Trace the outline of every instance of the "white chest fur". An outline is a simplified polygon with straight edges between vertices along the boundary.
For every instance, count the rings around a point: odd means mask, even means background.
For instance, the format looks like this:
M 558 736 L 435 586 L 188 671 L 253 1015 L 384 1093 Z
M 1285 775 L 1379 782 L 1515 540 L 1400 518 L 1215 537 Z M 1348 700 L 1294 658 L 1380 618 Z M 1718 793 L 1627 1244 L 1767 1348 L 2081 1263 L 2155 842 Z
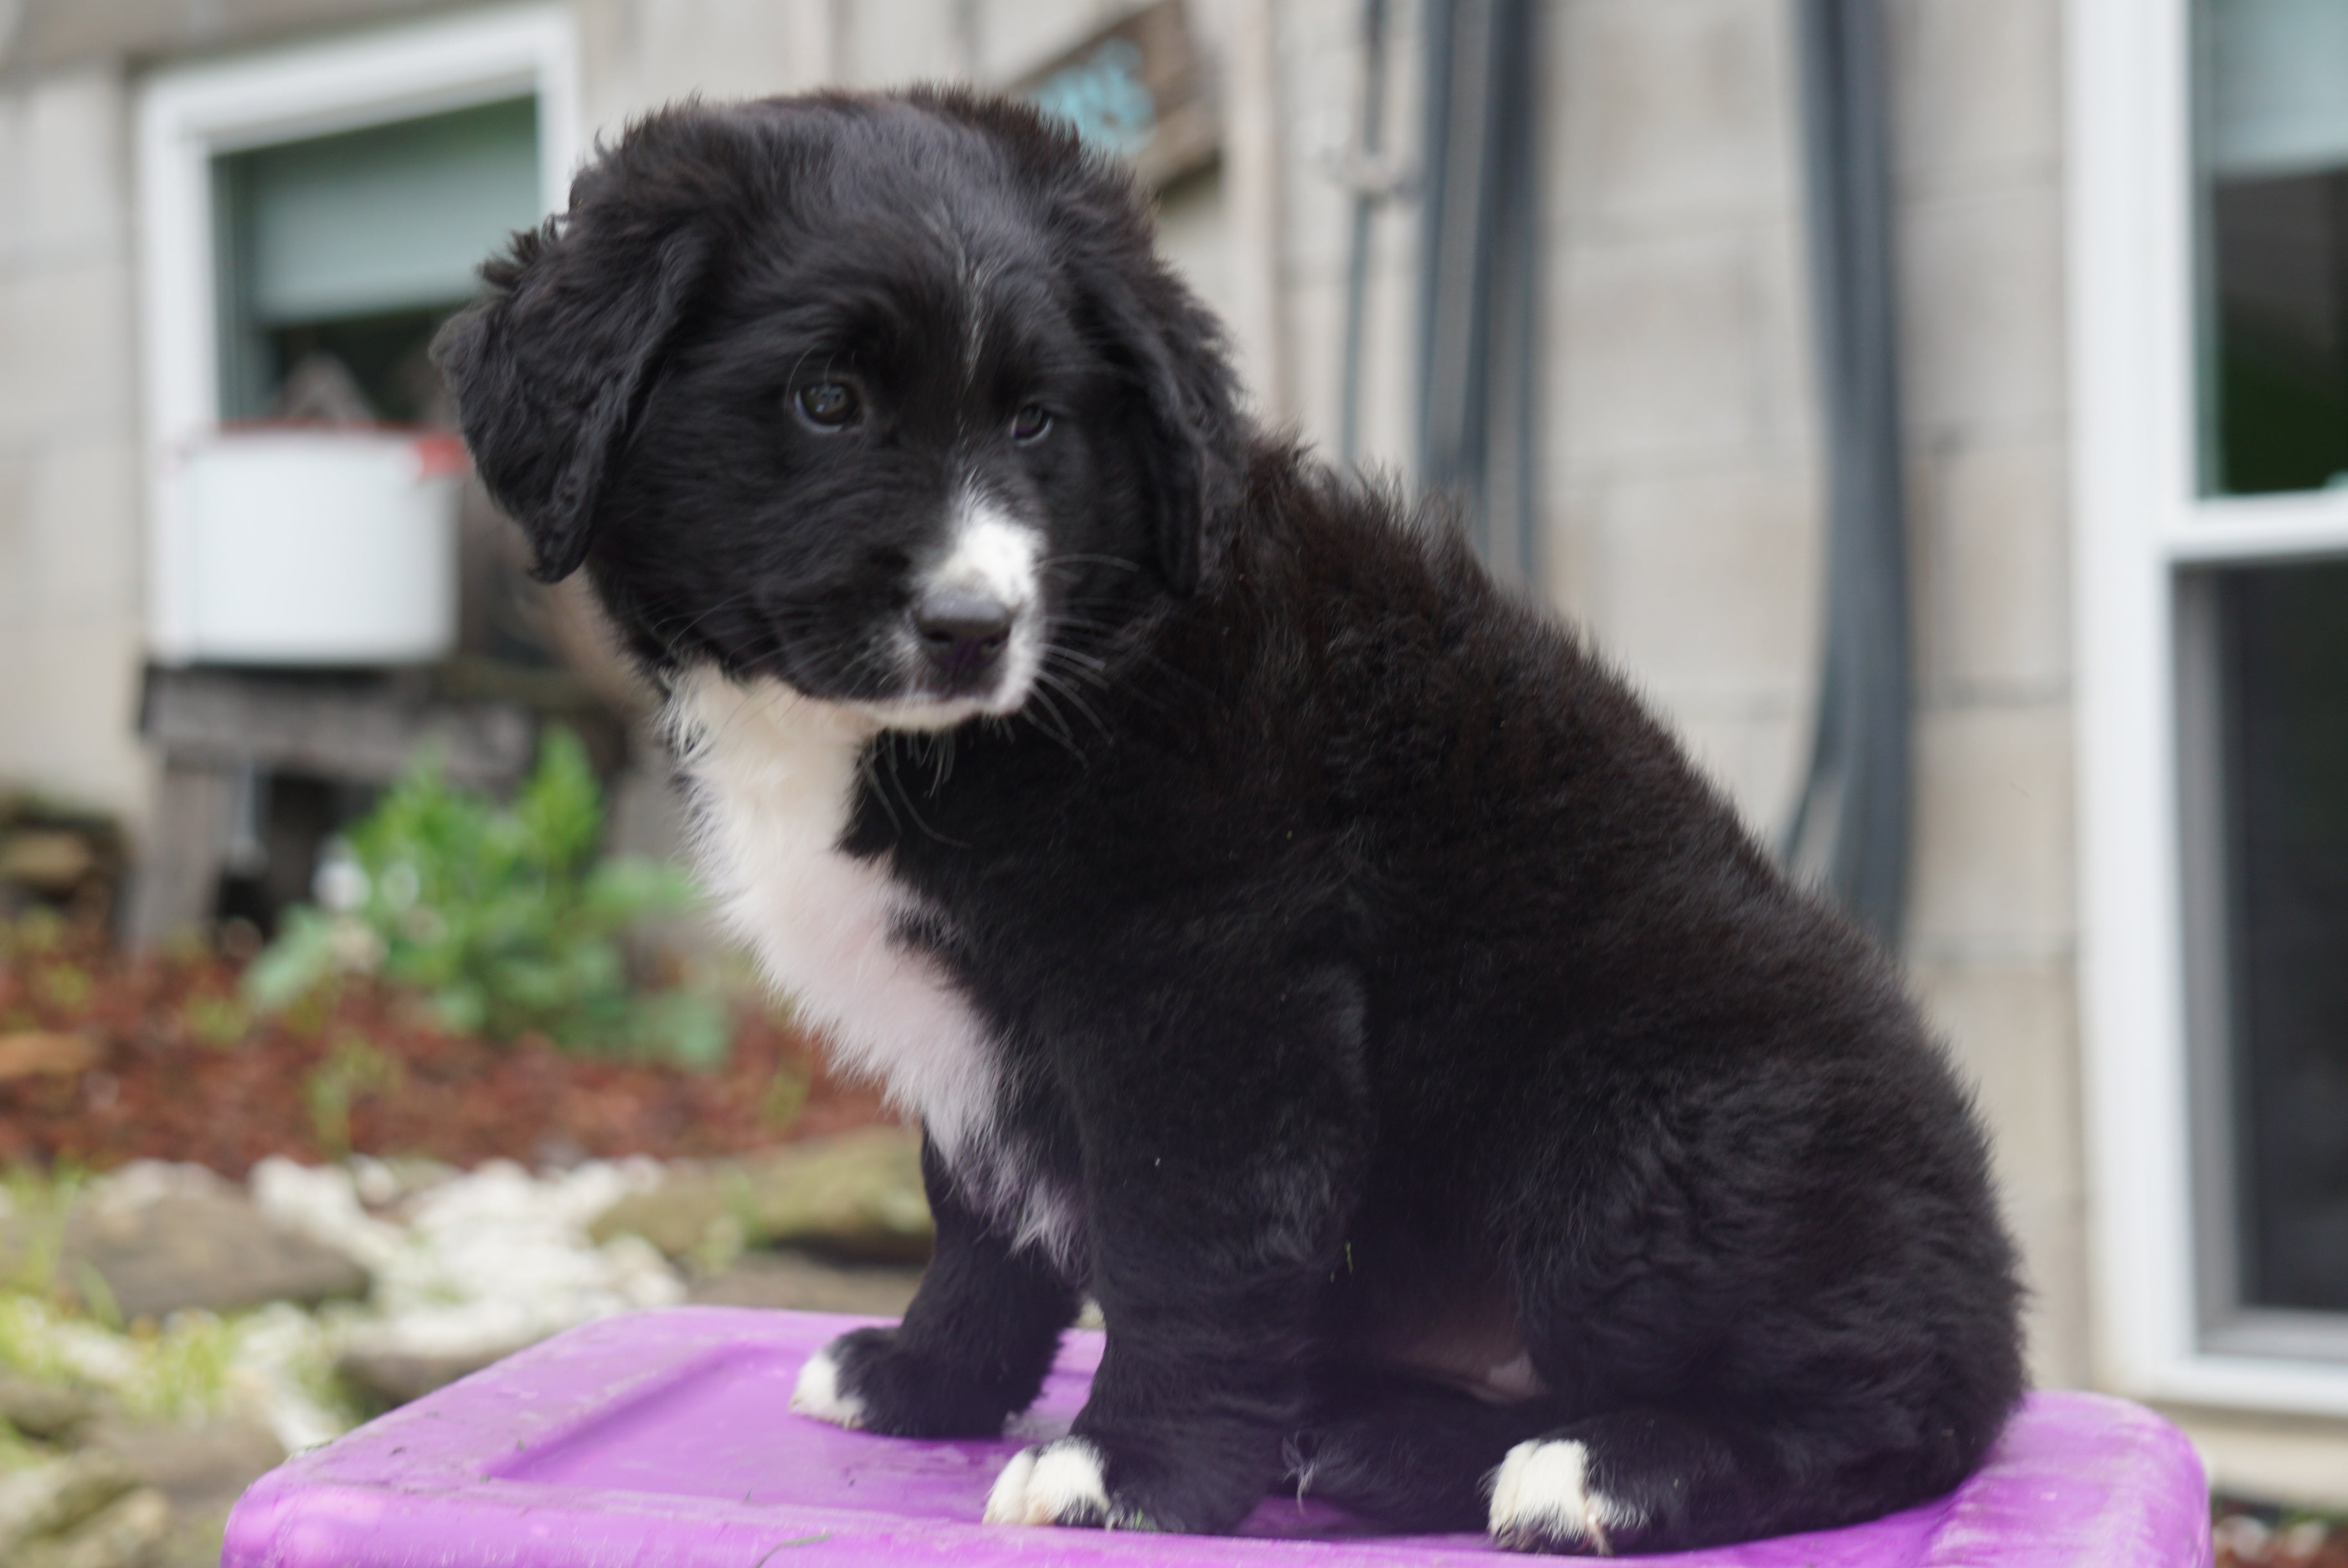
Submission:
M 860 754 L 875 732 L 871 721 L 845 708 L 804 698 L 776 681 L 737 684 L 706 670 L 688 672 L 676 684 L 669 714 L 681 764 L 702 793 L 703 817 L 696 847 L 705 882 L 734 933 L 752 948 L 771 983 L 831 1034 L 839 1067 L 883 1084 L 893 1104 L 920 1117 L 942 1154 L 954 1165 L 994 1163 L 1001 1096 L 1001 1060 L 982 1022 L 932 958 L 898 939 L 895 929 L 918 905 L 880 864 L 840 853 Z

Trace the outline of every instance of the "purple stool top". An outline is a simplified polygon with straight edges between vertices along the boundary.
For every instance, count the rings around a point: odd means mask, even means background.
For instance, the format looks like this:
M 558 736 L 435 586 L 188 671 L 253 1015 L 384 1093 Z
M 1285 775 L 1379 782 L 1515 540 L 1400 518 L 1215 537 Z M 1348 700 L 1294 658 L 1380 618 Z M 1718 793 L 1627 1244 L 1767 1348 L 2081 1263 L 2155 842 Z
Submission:
M 607 1319 L 575 1329 L 399 1409 L 275 1470 L 246 1492 L 230 1520 L 221 1568 L 793 1568 L 798 1564 L 1369 1564 L 1447 1568 L 1494 1557 L 1479 1536 L 1378 1536 L 1329 1506 L 1268 1498 L 1235 1539 L 983 1525 L 979 1515 L 996 1471 L 1020 1444 L 1065 1432 L 1100 1356 L 1098 1335 L 1071 1333 L 1037 1406 L 1001 1441 L 918 1442 L 843 1430 L 785 1410 L 803 1359 L 858 1319 L 829 1315 L 685 1307 Z M 2207 1491 L 2199 1461 L 2183 1436 L 2148 1411 L 2117 1399 L 2079 1393 L 2037 1393 L 2014 1419 L 1982 1471 L 1946 1498 L 1862 1526 L 1646 1561 L 1730 1568 L 2207 1568 L 2211 1560 Z

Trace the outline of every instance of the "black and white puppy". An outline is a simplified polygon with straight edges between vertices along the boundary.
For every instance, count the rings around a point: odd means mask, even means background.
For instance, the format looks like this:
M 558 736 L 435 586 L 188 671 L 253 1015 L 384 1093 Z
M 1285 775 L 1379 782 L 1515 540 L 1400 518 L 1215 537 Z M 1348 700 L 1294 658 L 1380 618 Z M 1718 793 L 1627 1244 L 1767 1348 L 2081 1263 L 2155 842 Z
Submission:
M 481 475 L 530 536 L 547 579 L 585 566 L 613 618 L 664 690 L 714 892 L 770 975 L 922 1123 L 938 1251 L 901 1327 L 850 1333 L 806 1368 L 794 1409 L 885 1434 L 990 1435 L 1031 1401 L 1083 1295 L 1105 1314 L 1107 1355 L 1072 1435 L 1017 1455 L 993 1488 L 989 1521 L 1228 1532 L 1273 1487 L 1310 1490 L 1404 1528 L 1485 1527 L 1506 1546 L 1591 1552 L 1676 1548 L 1867 1519 L 1949 1490 L 1984 1455 L 2021 1389 L 2013 1263 L 1968 1102 L 1885 958 L 1777 871 L 1627 686 L 1553 621 L 1498 590 L 1455 535 L 1254 429 L 1240 413 L 1215 324 L 1154 253 L 1148 209 L 1126 176 L 1024 108 L 939 91 L 676 108 L 644 121 L 578 178 L 569 211 L 485 269 L 490 292 L 439 343 Z

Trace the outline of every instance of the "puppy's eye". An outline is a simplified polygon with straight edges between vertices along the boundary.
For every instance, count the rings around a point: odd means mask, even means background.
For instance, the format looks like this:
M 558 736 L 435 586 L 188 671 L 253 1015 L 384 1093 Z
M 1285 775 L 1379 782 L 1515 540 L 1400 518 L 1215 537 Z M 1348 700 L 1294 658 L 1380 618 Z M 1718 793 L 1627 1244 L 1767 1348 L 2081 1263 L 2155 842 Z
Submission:
M 1042 438 L 1053 426 L 1054 415 L 1039 404 L 1030 404 L 1020 408 L 1014 415 L 1011 427 L 1013 440 L 1022 445 L 1030 444 Z
M 839 431 L 853 423 L 861 412 L 860 398 L 854 388 L 844 384 L 827 382 L 809 385 L 799 390 L 794 400 L 800 416 L 811 426 L 827 433 Z

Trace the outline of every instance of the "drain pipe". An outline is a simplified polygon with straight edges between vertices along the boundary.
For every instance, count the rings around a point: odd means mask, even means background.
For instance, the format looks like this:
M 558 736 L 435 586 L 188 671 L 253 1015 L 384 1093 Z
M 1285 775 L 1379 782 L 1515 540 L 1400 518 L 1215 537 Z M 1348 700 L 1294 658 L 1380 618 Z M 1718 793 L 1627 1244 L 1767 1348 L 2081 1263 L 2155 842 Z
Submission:
M 1463 501 L 1474 543 L 1497 574 L 1522 587 L 1539 581 L 1535 454 L 1536 363 L 1542 340 L 1539 320 L 1539 44 L 1541 8 L 1531 0 L 1427 0 L 1424 10 L 1425 119 L 1420 184 L 1423 225 L 1416 374 L 1419 393 L 1418 477 L 1425 489 L 1451 491 Z
M 1360 447 L 1361 380 L 1364 373 L 1365 321 L 1374 219 L 1385 195 L 1371 177 L 1384 155 L 1388 0 L 1362 0 L 1359 27 L 1363 66 L 1362 98 L 1350 175 L 1352 203 L 1340 375 L 1339 458 L 1347 466 L 1356 463 Z
M 1901 937 L 1911 835 L 1910 658 L 1894 262 L 1892 251 L 1883 26 L 1879 0 L 1797 0 L 1813 321 L 1828 479 L 1827 620 L 1816 729 L 1808 773 L 1781 840 L 1781 856 L 1795 872 L 1827 890 L 1847 913 L 1887 948 L 1897 950 Z

